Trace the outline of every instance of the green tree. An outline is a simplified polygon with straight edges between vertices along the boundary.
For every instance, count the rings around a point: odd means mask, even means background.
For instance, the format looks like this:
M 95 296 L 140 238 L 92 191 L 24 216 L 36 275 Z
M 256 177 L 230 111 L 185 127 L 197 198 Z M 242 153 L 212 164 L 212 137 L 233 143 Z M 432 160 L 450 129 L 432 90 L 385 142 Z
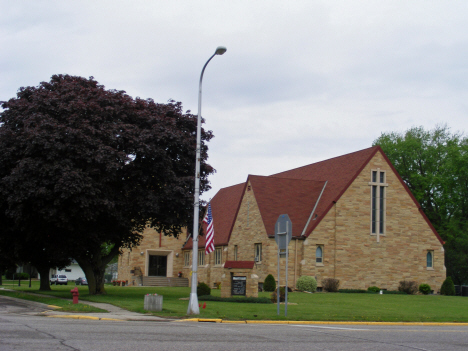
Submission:
M 0 233 L 0 241 L 12 241 L 19 258 L 36 266 L 41 274 L 41 290 L 45 288 L 49 268 L 62 265 L 71 258 L 75 258 L 86 274 L 91 294 L 104 293 L 104 273 L 106 264 L 123 248 L 138 244 L 143 230 L 148 224 L 166 235 L 177 235 L 192 222 L 197 116 L 183 112 L 181 103 L 172 101 L 166 104 L 159 104 L 150 99 L 131 98 L 123 91 L 107 90 L 95 80 L 66 75 L 53 75 L 50 82 L 43 82 L 37 87 L 20 88 L 17 97 L 2 103 L 3 110 L 0 114 L 0 214 L 10 223 Z M 200 192 L 209 189 L 208 176 L 215 170 L 207 164 L 207 143 L 212 137 L 212 132 L 202 130 Z
M 447 126 L 439 126 L 429 132 L 422 127 L 414 127 L 402 133 L 395 132 L 384 133 L 372 144 L 380 145 L 393 164 L 400 175 L 420 204 L 425 213 L 445 242 L 445 263 L 448 275 L 452 276 L 458 284 L 468 282 L 468 139 L 460 133 L 451 133 Z
M 263 287 L 264 291 L 269 292 L 275 291 L 276 287 L 276 282 L 274 277 L 272 274 L 268 274 L 265 279 L 264 282 Z

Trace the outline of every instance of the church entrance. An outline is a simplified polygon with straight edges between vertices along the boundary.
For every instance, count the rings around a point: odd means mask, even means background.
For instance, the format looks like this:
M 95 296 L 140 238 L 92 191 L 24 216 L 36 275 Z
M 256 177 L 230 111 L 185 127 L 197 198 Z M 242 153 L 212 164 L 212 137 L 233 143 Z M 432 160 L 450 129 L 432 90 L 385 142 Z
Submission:
M 149 257 L 148 276 L 157 276 L 166 277 L 167 275 L 167 256 L 150 255 Z

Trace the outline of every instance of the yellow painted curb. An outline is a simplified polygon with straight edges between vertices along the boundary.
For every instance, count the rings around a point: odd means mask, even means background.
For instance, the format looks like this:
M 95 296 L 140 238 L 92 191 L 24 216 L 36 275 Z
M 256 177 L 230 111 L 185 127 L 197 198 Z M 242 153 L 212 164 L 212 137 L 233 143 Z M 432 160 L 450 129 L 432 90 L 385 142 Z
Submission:
M 221 321 L 221 323 L 226 324 L 245 324 L 248 322 L 246 321 L 232 321 L 225 320 Z
M 60 318 L 77 319 L 83 319 L 94 320 L 98 320 L 101 318 L 97 317 L 90 316 L 74 315 L 51 315 L 53 316 L 48 316 L 46 317 L 53 318 Z
M 61 309 L 62 307 L 57 306 L 53 305 L 47 305 L 48 308 L 57 309 Z

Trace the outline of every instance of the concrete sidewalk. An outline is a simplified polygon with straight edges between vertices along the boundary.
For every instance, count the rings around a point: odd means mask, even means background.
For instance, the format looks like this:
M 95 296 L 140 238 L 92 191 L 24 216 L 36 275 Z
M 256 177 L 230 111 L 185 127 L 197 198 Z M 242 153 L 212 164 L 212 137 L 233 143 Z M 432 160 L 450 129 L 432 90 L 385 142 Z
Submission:
M 36 313 L 36 315 L 40 315 L 52 318 L 68 318 L 77 319 L 100 320 L 127 321 L 147 321 L 170 322 L 175 321 L 172 319 L 167 319 L 155 316 L 149 313 L 147 314 L 143 314 L 126 310 L 108 303 L 100 303 L 81 300 L 80 302 L 109 312 L 105 313 L 73 312 L 64 312 L 60 311 L 60 307 L 45 304 L 38 302 L 10 297 L 2 296 L 9 299 L 20 300 L 25 304 L 37 306 L 43 312 Z M 55 296 L 31 293 L 25 293 L 27 294 L 45 297 L 58 298 Z M 4 289 L 2 290 L 15 291 L 10 289 Z M 70 301 L 70 299 L 61 298 L 61 299 Z
M 113 305 L 105 303 L 100 303 L 85 301 L 82 303 L 108 311 L 108 313 L 82 313 L 60 312 L 60 309 L 55 309 L 43 312 L 42 315 L 53 318 L 68 318 L 81 319 L 102 320 L 125 321 L 146 321 L 167 322 L 171 322 L 175 320 L 158 317 L 150 314 L 143 314 L 129 311 Z

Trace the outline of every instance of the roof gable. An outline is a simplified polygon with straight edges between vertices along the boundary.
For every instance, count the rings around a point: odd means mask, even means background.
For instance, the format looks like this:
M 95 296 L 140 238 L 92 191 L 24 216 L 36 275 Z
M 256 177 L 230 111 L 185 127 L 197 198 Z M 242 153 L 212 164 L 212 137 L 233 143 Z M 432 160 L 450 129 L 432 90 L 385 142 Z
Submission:
M 214 221 L 215 235 L 215 245 L 227 245 L 248 183 L 251 183 L 263 222 L 268 235 L 274 235 L 274 225 L 279 215 L 287 213 L 293 223 L 293 236 L 300 237 L 316 203 L 317 207 L 304 233 L 305 237 L 309 236 L 333 206 L 353 182 L 376 153 L 380 151 L 386 161 L 398 178 L 416 205 L 420 209 L 419 204 L 390 161 L 379 145 L 369 148 L 290 170 L 268 176 L 261 176 L 249 175 L 247 182 L 221 189 L 211 201 Z M 424 213 L 419 211 L 439 240 L 443 245 L 443 241 Z M 199 237 L 199 247 L 205 247 L 205 237 Z M 191 238 L 183 248 L 187 249 L 193 248 Z M 317 203 L 317 201 L 326 181 L 327 183 L 322 195 Z
M 321 181 L 271 177 L 255 176 L 250 175 L 248 179 L 250 182 L 266 231 L 269 236 L 274 235 L 274 227 L 278 217 L 282 214 L 288 214 L 293 224 L 293 236 L 300 237 L 324 186 L 325 182 Z
M 315 220 L 310 222 L 305 233 L 306 238 L 311 233 L 346 190 L 352 183 L 378 150 L 381 150 L 379 146 L 369 148 L 316 163 L 308 165 L 273 175 L 271 177 L 280 177 L 307 180 L 320 180 L 328 182 L 326 187 L 316 209 L 314 216 Z
M 245 184 L 241 183 L 233 186 L 224 188 L 218 191 L 214 198 L 210 201 L 212 210 L 215 246 L 222 245 L 227 245 L 229 241 L 229 237 L 236 218 L 238 209 L 244 190 Z M 199 236 L 199 240 L 198 247 L 201 248 L 205 246 L 205 236 Z M 191 249 L 193 244 L 191 237 L 184 246 L 184 249 Z M 204 232 L 206 232 L 206 224 L 203 223 Z

